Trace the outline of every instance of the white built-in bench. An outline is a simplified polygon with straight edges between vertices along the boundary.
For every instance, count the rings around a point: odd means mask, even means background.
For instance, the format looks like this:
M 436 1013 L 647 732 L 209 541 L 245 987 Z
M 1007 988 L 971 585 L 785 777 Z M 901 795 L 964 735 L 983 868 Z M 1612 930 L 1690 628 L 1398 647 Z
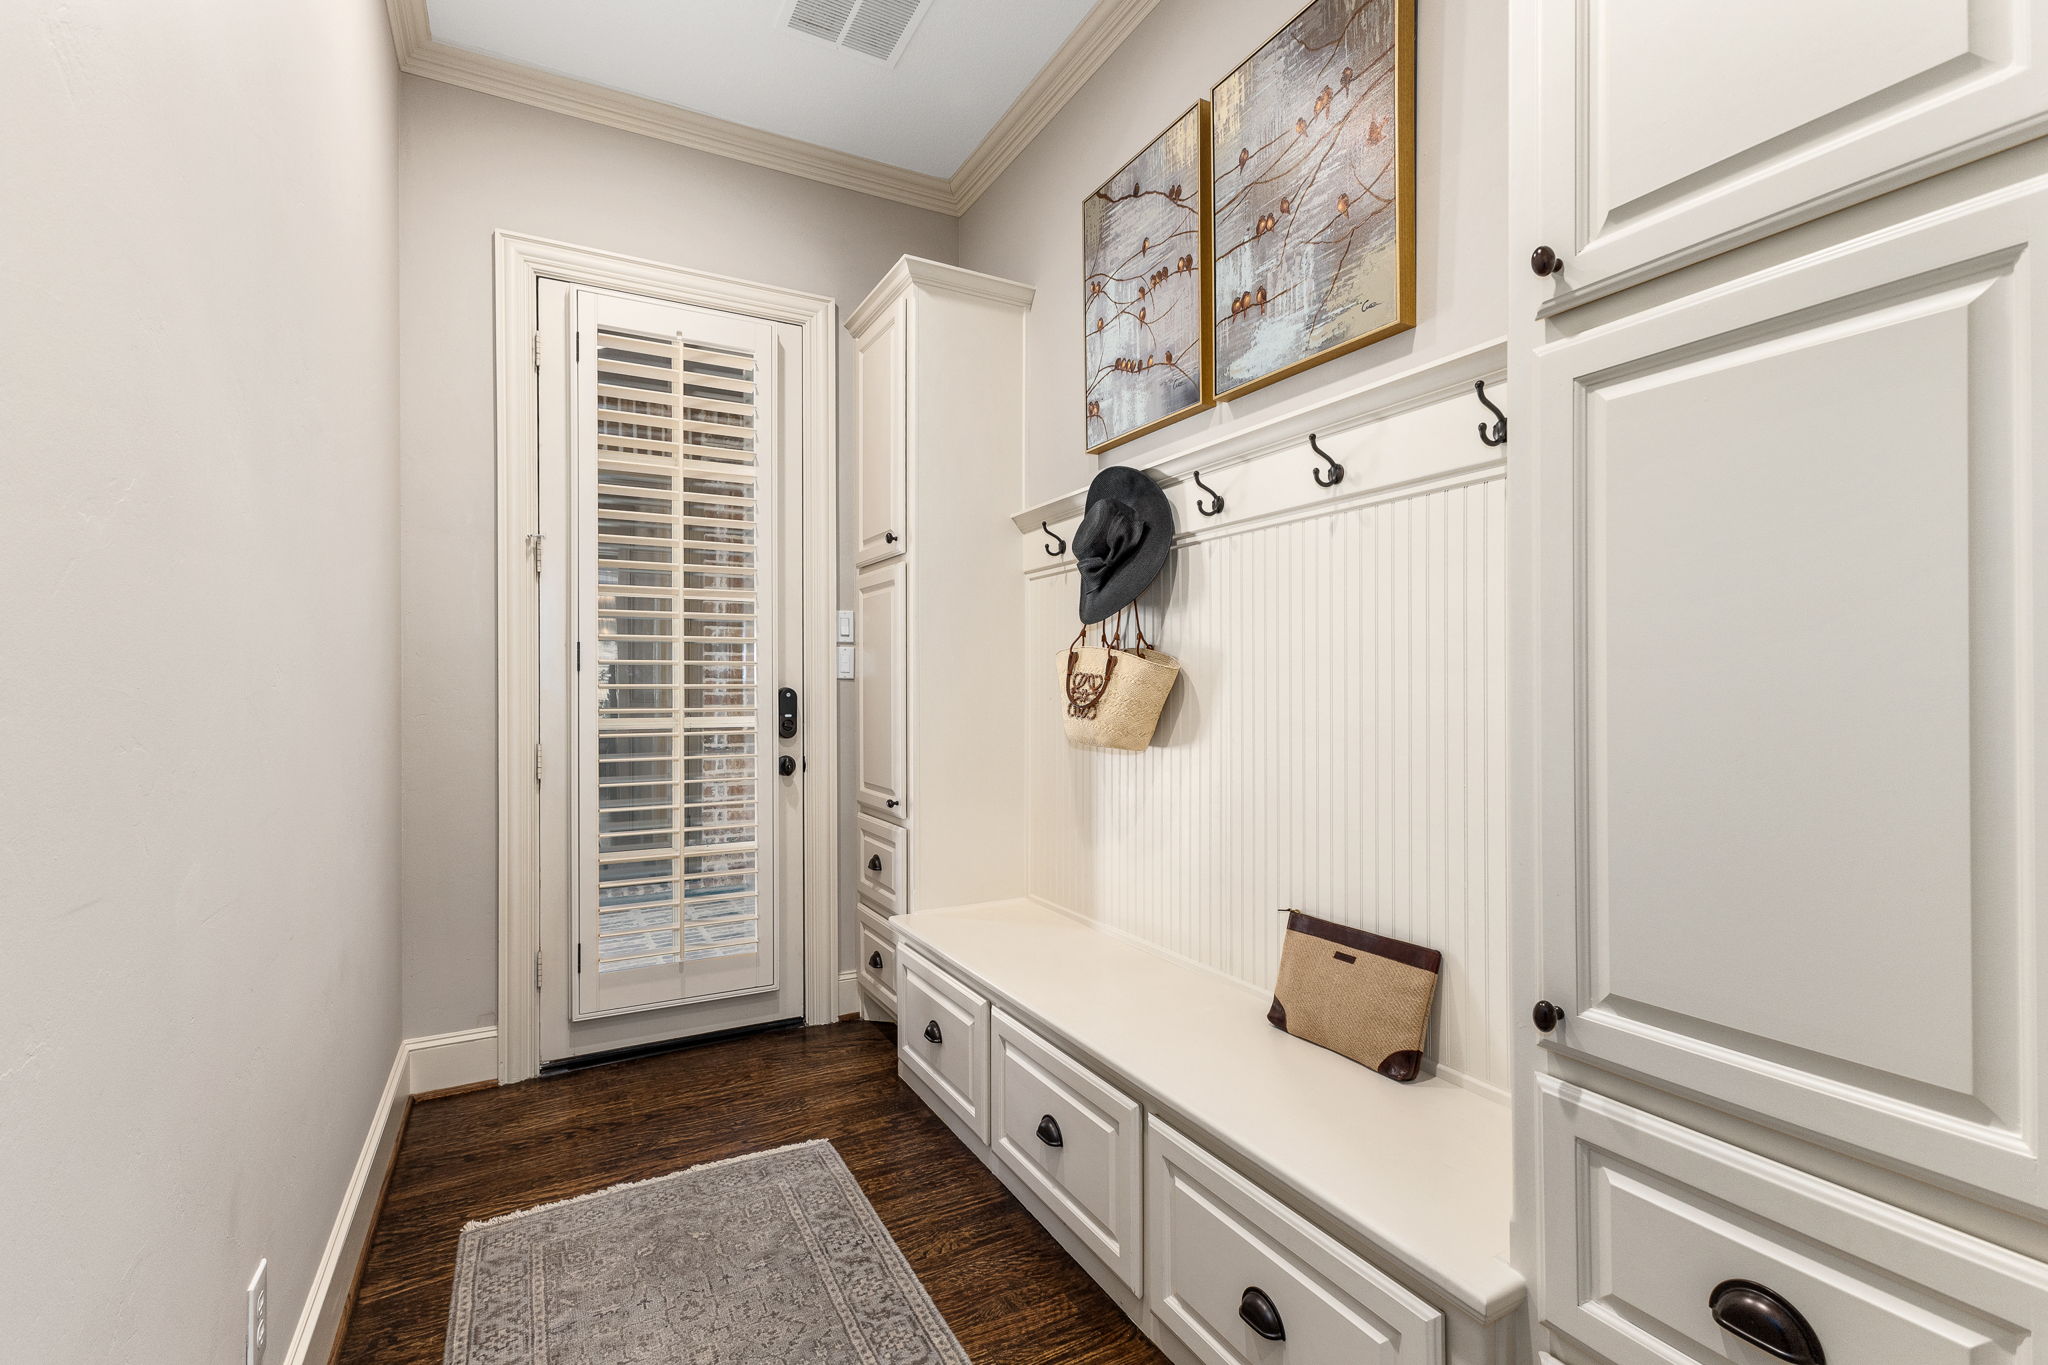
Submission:
M 1267 995 L 1036 903 L 1019 899 L 893 917 L 886 988 L 899 1022 L 900 1073 L 1171 1357 L 1211 1365 L 1498 1365 L 1523 1359 L 1525 1282 L 1507 1262 L 1511 1198 L 1511 1120 L 1507 1106 L 1443 1078 L 1403 1085 L 1274 1028 L 1265 1019 Z

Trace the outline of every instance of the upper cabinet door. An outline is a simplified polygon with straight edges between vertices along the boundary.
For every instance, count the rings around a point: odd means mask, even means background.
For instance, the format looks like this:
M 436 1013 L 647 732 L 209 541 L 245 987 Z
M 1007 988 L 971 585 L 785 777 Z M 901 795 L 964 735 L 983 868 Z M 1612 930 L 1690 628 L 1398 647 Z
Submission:
M 2048 451 L 2048 178 L 1863 237 L 1536 351 L 1529 469 L 1540 829 L 1536 842 L 1543 992 L 1568 1013 L 1543 1043 L 1848 1149 L 2034 1207 L 2048 1207 L 2041 1151 L 2048 1070 L 2041 1047 L 2048 941 L 2039 924 L 2044 758 L 2042 588 L 2048 491 L 2037 452 Z
M 1543 0 L 1537 71 L 1541 158 L 1536 179 L 1542 242 L 1564 259 L 1543 313 L 1556 312 L 2021 140 L 2048 126 L 2048 30 L 2030 0 L 1724 0 L 1719 3 L 1647 3 L 1643 0 Z
M 863 566 L 903 552 L 907 534 L 907 339 L 909 300 L 905 297 L 887 310 L 857 339 L 858 381 L 859 486 L 856 566 Z

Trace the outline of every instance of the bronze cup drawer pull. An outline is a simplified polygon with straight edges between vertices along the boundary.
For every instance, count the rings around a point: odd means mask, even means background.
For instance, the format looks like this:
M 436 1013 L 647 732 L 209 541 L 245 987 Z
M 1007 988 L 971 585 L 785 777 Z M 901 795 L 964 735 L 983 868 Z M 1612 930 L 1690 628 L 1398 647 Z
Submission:
M 1059 1124 L 1054 1116 L 1047 1114 L 1041 1118 L 1034 1132 L 1039 1141 L 1049 1147 L 1056 1148 L 1063 1148 L 1063 1135 Z
M 1774 1358 L 1795 1365 L 1826 1365 L 1819 1339 L 1809 1323 L 1788 1301 L 1764 1286 L 1747 1281 L 1729 1280 L 1717 1285 L 1708 1298 L 1713 1321 L 1724 1330 Z
M 1276 1306 L 1264 1291 L 1256 1287 L 1248 1287 L 1243 1291 L 1238 1311 L 1239 1318 L 1259 1336 L 1270 1341 L 1285 1341 L 1284 1323 Z
M 929 1042 L 936 1045 L 944 1043 L 942 1032 L 936 1020 L 928 1021 L 922 1036 Z
M 883 868 L 883 863 L 879 854 L 875 854 L 870 856 L 866 864 L 867 869 L 873 873 L 880 873 Z
M 872 951 L 868 960 L 869 969 L 878 971 L 882 969 L 884 964 L 883 959 L 879 951 Z

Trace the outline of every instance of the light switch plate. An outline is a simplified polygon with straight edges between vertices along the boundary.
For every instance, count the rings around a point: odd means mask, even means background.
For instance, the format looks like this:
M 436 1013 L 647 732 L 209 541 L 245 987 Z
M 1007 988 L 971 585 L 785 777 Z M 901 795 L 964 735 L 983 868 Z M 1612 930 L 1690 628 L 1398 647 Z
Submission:
M 839 610 L 837 614 L 837 641 L 842 644 L 851 643 L 855 640 L 854 628 L 854 612 L 850 610 Z
M 842 680 L 855 677 L 855 648 L 850 645 L 842 645 L 837 648 L 837 677 Z

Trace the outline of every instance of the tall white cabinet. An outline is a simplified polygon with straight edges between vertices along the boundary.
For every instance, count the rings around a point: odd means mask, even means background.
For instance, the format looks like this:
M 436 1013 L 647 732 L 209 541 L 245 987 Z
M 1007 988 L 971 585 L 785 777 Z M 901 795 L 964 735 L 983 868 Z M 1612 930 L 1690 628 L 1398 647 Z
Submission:
M 894 1014 L 894 946 L 887 920 L 917 904 L 955 905 L 1021 895 L 1024 887 L 1025 751 L 1019 717 L 1029 701 L 1029 670 L 1023 655 L 1023 583 L 1016 571 L 1012 514 L 1019 499 L 1022 462 L 1024 329 L 1033 294 L 1028 286 L 914 257 L 904 257 L 853 312 L 847 324 L 857 353 L 856 636 L 857 743 L 855 877 L 860 908 L 859 978 L 865 1000 L 876 1012 Z
M 1541 4 L 1516 9 L 1517 273 L 1514 448 L 1516 879 L 1524 1071 L 1517 1095 L 1518 1260 L 1533 1279 L 1537 1346 L 1562 1365 L 1748 1365 L 1767 1360 L 1893 1365 L 2030 1361 L 2048 1352 L 2047 939 L 2041 914 L 2043 610 L 2048 484 L 2040 476 L 2048 347 L 2048 158 L 2042 6 L 1946 0 L 1782 7 Z

